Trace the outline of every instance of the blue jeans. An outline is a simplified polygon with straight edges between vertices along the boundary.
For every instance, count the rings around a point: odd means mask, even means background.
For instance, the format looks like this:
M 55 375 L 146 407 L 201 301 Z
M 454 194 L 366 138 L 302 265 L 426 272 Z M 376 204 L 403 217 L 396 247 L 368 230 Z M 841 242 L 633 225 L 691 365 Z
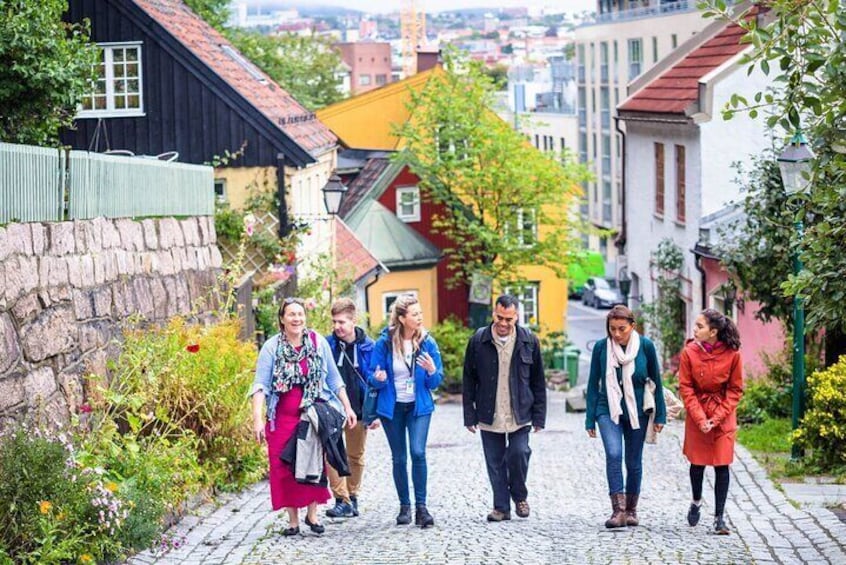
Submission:
M 416 505 L 426 505 L 427 469 L 425 448 L 427 439 L 431 415 L 414 416 L 415 402 L 395 404 L 393 419 L 380 418 L 392 453 L 393 469 L 393 478 L 401 505 L 410 505 L 409 489 L 407 465 L 408 451 L 410 450 L 412 463 L 411 470 Z M 406 430 L 408 435 L 408 444 L 410 449 L 406 448 Z
M 640 428 L 636 430 L 632 429 L 627 417 L 620 415 L 619 424 L 615 424 L 609 415 L 599 415 L 597 421 L 606 456 L 606 472 L 609 489 L 609 495 L 620 493 L 639 494 L 642 480 L 642 455 L 648 420 L 648 416 L 643 416 L 639 418 Z M 626 481 L 624 490 L 622 467 L 625 446 Z

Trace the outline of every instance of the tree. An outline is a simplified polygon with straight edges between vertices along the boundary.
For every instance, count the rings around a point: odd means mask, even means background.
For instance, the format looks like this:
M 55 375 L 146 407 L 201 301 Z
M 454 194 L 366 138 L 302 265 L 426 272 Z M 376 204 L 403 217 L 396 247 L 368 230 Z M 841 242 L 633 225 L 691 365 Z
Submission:
M 663 368 L 674 369 L 671 365 L 671 361 L 681 350 L 684 344 L 686 335 L 685 303 L 682 297 L 681 270 L 684 264 L 683 252 L 671 238 L 665 238 L 659 244 L 653 255 L 653 262 L 657 270 L 656 283 L 658 293 L 653 303 L 644 305 L 642 309 L 652 338 L 659 344 Z
M 341 81 L 337 74 L 342 64 L 340 54 L 327 37 L 314 35 L 302 36 L 291 33 L 280 35 L 267 35 L 236 29 L 226 30 L 226 35 L 243 54 L 285 89 L 300 103 L 313 110 L 333 103 L 345 97 L 339 88 Z
M 788 205 L 775 155 L 770 151 L 754 160 L 752 169 L 748 171 L 738 166 L 738 178 L 744 198 L 741 204 L 743 212 L 742 216 L 727 226 L 715 250 L 728 271 L 736 278 L 746 297 L 759 303 L 760 307 L 754 316 L 766 322 L 777 319 L 789 326 L 792 322 L 792 298 L 785 296 L 782 286 L 791 274 L 792 264 L 790 259 L 795 231 L 793 221 L 793 208 Z
M 0 0 L 0 140 L 11 142 L 44 145 L 58 143 L 58 132 L 61 127 L 70 127 L 84 94 L 89 92 L 100 50 L 89 42 L 89 30 L 87 24 L 67 24 L 62 21 L 62 14 L 68 9 L 66 0 L 42 0 L 38 2 L 27 0 Z
M 490 67 L 482 67 L 483 72 L 490 78 L 497 90 L 506 90 L 508 83 L 508 67 L 500 62 Z
M 230 16 L 230 0 L 184 0 L 187 6 L 204 20 L 211 25 L 222 32 Z
M 782 288 L 788 296 L 800 295 L 805 298 L 808 325 L 811 330 L 826 328 L 828 361 L 833 350 L 844 351 L 846 324 L 846 256 L 841 250 L 846 246 L 846 209 L 843 205 L 846 188 L 846 54 L 841 41 L 846 33 L 846 4 L 835 0 L 772 0 L 766 3 L 765 18 L 748 17 L 749 11 L 733 15 L 722 0 L 708 0 L 705 15 L 735 21 L 746 30 L 745 40 L 754 47 L 742 62 L 767 74 L 773 74 L 778 90 L 756 93 L 752 101 L 735 95 L 723 112 L 727 117 L 744 110 L 754 117 L 765 108 L 768 112 L 767 123 L 772 127 L 781 126 L 788 136 L 800 128 L 807 134 L 816 152 L 811 177 L 811 192 L 797 205 L 795 219 L 804 221 L 806 228 L 803 238 L 794 238 L 793 247 L 799 251 L 804 267 L 799 275 L 788 277 Z
M 537 150 L 491 111 L 494 86 L 477 62 L 468 61 L 452 49 L 445 52 L 445 71 L 433 74 L 421 91 L 412 93 L 409 109 L 413 118 L 398 129 L 407 149 L 398 155 L 420 179 L 421 193 L 433 202 L 443 205 L 446 211 L 432 218 L 434 229 L 454 244 L 444 250 L 453 273 L 449 283 L 468 282 L 476 273 L 492 277 L 500 286 L 521 282 L 520 265 L 546 266 L 564 279 L 571 252 L 579 247 L 577 225 L 573 207 L 581 195 L 580 183 L 589 177 L 584 167 L 570 162 L 563 164 L 557 157 Z

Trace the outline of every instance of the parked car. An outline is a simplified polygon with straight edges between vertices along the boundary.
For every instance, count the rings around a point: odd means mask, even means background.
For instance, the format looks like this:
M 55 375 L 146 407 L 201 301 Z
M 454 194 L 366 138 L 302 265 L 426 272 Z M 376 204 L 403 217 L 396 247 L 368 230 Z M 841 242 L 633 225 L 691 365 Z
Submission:
M 582 294 L 582 302 L 586 305 L 593 306 L 594 308 L 607 307 L 609 308 L 616 304 L 622 303 L 623 299 L 616 285 L 616 281 L 610 281 L 600 277 L 590 277 L 586 280 Z

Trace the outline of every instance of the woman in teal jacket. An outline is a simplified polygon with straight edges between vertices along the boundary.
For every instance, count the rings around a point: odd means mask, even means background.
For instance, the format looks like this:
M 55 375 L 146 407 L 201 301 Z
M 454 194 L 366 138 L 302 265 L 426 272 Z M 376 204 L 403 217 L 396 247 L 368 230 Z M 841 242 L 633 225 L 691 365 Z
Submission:
M 398 525 L 411 524 L 411 512 L 407 466 L 408 450 L 411 456 L 416 509 L 415 524 L 424 528 L 434 525 L 434 520 L 426 507 L 427 485 L 427 466 L 425 449 L 431 415 L 435 408 L 431 391 L 438 387 L 443 379 L 442 361 L 436 342 L 424 329 L 421 308 L 417 298 L 412 295 L 402 295 L 396 299 L 392 307 L 389 327 L 384 330 L 375 345 L 371 360 L 371 375 L 368 383 L 378 391 L 377 410 L 392 452 L 393 477 L 400 503 L 400 512 L 396 519 Z
M 608 312 L 606 323 L 608 338 L 597 343 L 593 350 L 587 393 L 586 419 L 585 426 L 589 437 L 595 438 L 598 423 L 606 456 L 606 470 L 613 515 L 605 522 L 606 527 L 612 528 L 638 525 L 637 509 L 642 477 L 642 451 L 651 416 L 644 411 L 644 392 L 648 379 L 655 383 L 653 428 L 656 433 L 661 431 L 666 421 L 666 413 L 659 364 L 654 345 L 648 338 L 639 335 L 635 328 L 635 319 L 630 309 L 622 305 L 616 305 Z M 625 452 L 626 478 L 624 487 L 622 468 L 624 444 Z

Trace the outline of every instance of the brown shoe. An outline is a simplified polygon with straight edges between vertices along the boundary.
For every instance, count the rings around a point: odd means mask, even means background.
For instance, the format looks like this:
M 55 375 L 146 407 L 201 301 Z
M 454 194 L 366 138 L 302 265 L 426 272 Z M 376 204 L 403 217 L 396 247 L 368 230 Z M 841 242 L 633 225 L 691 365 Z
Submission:
M 505 512 L 495 509 L 487 515 L 487 522 L 498 522 L 510 520 L 511 518 L 510 512 Z
M 639 496 L 638 494 L 626 494 L 626 520 L 627 526 L 639 526 L 639 521 L 637 515 L 637 507 Z
M 612 507 L 612 515 L 605 523 L 606 528 L 613 528 L 626 527 L 627 523 L 626 516 L 626 497 L 624 493 L 615 493 L 610 496 Z
M 530 513 L 530 509 L 529 505 L 527 501 L 523 500 L 523 501 L 516 502 L 516 513 L 519 517 L 524 518 L 529 517 Z

